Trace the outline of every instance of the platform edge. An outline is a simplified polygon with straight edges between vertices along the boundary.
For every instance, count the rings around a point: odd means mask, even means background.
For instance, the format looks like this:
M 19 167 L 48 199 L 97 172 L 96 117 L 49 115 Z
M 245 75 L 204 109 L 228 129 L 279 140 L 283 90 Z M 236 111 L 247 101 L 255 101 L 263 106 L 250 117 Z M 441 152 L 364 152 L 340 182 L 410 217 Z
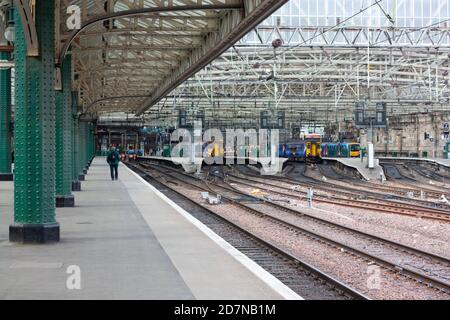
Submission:
M 224 250 L 272 289 L 282 297 L 287 300 L 305 300 L 300 296 L 274 276 L 265 270 L 255 262 L 238 250 L 200 221 L 194 217 L 158 190 L 152 185 L 132 170 L 125 165 L 123 166 L 128 170 L 145 185 L 153 191 L 156 195 L 173 208 L 187 220 L 201 231 L 220 247 Z

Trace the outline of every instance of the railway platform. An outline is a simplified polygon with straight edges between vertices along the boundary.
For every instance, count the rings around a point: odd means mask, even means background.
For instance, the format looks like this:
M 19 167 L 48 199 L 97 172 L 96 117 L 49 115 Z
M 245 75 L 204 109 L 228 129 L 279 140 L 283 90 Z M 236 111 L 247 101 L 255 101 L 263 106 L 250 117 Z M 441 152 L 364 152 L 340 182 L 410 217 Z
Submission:
M 411 161 L 435 163 L 441 166 L 448 167 L 450 168 L 450 159 L 438 158 L 426 158 L 406 157 L 379 157 L 380 160 L 402 161 Z
M 357 171 L 365 180 L 369 181 L 380 180 L 380 174 L 384 174 L 383 168 L 379 164 L 376 160 L 373 170 L 367 167 L 367 161 L 366 157 L 362 163 L 360 158 L 323 158 L 324 160 L 331 161 L 336 161 L 345 167 L 348 167 Z
M 8 228 L 13 219 L 13 182 L 0 182 L 0 299 L 226 299 L 301 299 L 296 294 L 239 252 L 137 175 L 121 163 L 118 181 L 110 181 L 109 168 L 104 158 L 95 158 L 83 184 L 82 192 L 75 192 L 76 204 L 75 208 L 57 208 L 56 217 L 61 227 L 61 242 L 48 245 L 26 245 L 8 242 Z M 81 286 L 73 288 L 68 284 L 73 280 Z M 80 279 L 71 278 L 75 273 Z

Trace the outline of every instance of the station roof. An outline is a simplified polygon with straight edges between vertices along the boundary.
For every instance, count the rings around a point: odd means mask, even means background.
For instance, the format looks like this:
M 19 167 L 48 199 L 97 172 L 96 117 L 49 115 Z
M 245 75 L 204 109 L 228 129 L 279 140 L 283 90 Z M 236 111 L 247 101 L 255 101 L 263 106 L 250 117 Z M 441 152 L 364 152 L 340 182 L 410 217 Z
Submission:
M 59 59 L 66 53 L 72 54 L 74 73 L 73 88 L 79 92 L 79 98 L 84 112 L 95 115 L 119 111 L 141 114 L 167 94 L 218 56 L 283 4 L 284 0 L 121 0 L 66 0 L 60 2 L 60 37 L 57 42 L 59 46 Z M 74 5 L 81 9 L 82 30 L 74 31 L 69 30 L 65 19 L 74 9 Z

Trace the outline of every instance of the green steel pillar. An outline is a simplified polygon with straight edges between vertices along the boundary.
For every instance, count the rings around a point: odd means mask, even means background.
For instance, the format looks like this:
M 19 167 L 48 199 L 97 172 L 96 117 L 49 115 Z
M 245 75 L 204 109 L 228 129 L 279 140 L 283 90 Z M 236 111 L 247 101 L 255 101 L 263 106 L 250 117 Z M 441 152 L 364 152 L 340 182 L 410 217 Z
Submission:
M 72 139 L 71 135 L 72 117 L 72 105 L 71 100 L 72 96 L 71 85 L 71 57 L 67 56 L 64 60 L 62 67 L 62 91 L 56 91 L 56 166 L 56 207 L 74 207 L 74 197 L 71 193 L 72 189 Z
M 89 123 L 89 153 L 88 162 L 88 166 L 90 166 L 92 162 L 95 155 L 95 141 L 94 130 L 95 128 L 93 123 Z
M 88 126 L 88 137 L 89 141 L 88 146 L 89 144 L 88 153 L 88 166 L 90 166 L 91 161 L 92 157 L 92 153 L 93 137 L 92 127 L 92 123 L 90 122 Z
M 75 90 L 72 94 L 72 108 L 71 112 L 72 126 L 71 125 L 72 133 L 72 151 L 73 149 L 72 156 L 72 191 L 81 191 L 81 183 L 79 179 L 78 160 L 78 143 L 79 139 L 78 134 L 78 94 Z
M 86 165 L 86 140 L 87 142 L 86 135 L 86 123 L 85 121 L 81 121 L 79 122 L 80 126 L 80 142 L 81 140 L 80 147 L 80 166 L 81 172 L 84 176 L 85 175 L 87 174 Z
M 11 144 L 11 69 L 0 70 L 0 181 L 13 181 L 12 167 L 11 162 L 12 162 L 11 151 L 12 151 Z M 10 52 L 0 52 L 0 60 L 8 60 L 10 57 Z
M 84 163 L 84 167 L 87 173 L 89 166 L 89 161 L 90 153 L 89 155 L 90 143 L 90 123 L 88 122 L 85 123 L 85 129 L 84 127 L 85 133 L 86 142 L 85 145 L 85 154 Z
M 95 128 L 93 123 L 91 123 L 91 134 L 90 138 L 91 140 L 90 161 L 91 163 L 95 155 Z
M 28 57 L 25 37 L 19 13 L 15 12 L 16 39 L 15 46 L 15 144 L 14 211 L 14 224 L 10 226 L 9 236 L 10 242 L 33 243 L 41 243 L 59 241 L 60 235 L 60 228 L 55 219 L 55 121 L 54 58 L 55 54 L 54 45 L 54 30 L 55 25 L 54 8 L 54 0 L 39 0 L 35 4 L 36 27 L 40 48 L 39 57 Z
M 97 142 L 98 138 L 96 131 L 97 131 L 97 127 L 96 123 L 94 123 L 92 129 L 92 144 L 93 142 L 92 149 L 92 159 L 94 159 L 96 155 L 97 146 Z
M 79 116 L 77 114 L 76 119 L 76 135 L 77 155 L 76 168 L 78 175 L 79 182 L 80 181 L 84 181 L 85 179 L 85 175 L 83 171 L 83 146 L 82 123 L 80 120 Z
M 87 169 L 89 169 L 91 163 L 91 159 L 92 137 L 92 124 L 90 121 L 87 125 Z

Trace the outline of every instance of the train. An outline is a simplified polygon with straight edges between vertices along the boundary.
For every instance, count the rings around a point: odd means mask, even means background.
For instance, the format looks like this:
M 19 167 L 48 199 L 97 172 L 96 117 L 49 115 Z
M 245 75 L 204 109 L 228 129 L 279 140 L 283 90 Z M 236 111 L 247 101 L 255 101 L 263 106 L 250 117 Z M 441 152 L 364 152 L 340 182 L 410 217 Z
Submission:
M 203 144 L 202 149 L 203 153 L 207 153 L 209 157 L 213 158 L 216 157 L 223 157 L 225 152 L 223 146 L 223 142 L 218 142 L 210 141 L 208 142 Z
M 300 140 L 293 142 L 286 143 L 279 146 L 279 154 L 278 152 L 280 158 L 287 158 L 293 161 L 298 161 L 310 163 L 319 163 L 322 161 L 321 150 L 322 147 L 321 142 L 321 136 L 318 134 L 310 134 L 306 135 L 304 140 Z
M 287 158 L 294 161 L 304 161 L 306 157 L 306 144 L 304 140 L 300 141 L 299 141 L 282 144 L 279 147 L 279 157 L 282 158 Z
M 361 153 L 361 147 L 359 143 L 349 143 L 343 142 L 345 143 L 323 143 L 322 145 L 321 156 L 324 157 L 337 158 L 335 157 L 352 158 L 356 158 L 360 157 Z
M 305 139 L 285 143 L 279 145 L 278 154 L 279 158 L 287 158 L 292 161 L 296 161 L 310 163 L 321 163 L 322 159 L 327 157 L 334 158 L 356 158 L 361 156 L 361 147 L 359 143 L 349 143 L 345 142 L 341 143 L 322 143 L 320 135 L 316 134 L 305 135 Z M 223 142 L 219 142 L 209 141 L 208 143 L 204 143 L 202 147 L 202 151 L 207 153 L 211 157 L 238 157 L 243 158 L 259 156 L 259 146 L 242 146 L 232 149 L 223 146 Z M 170 157 L 170 150 L 175 146 L 173 145 L 171 149 L 169 146 L 165 147 L 162 156 Z

